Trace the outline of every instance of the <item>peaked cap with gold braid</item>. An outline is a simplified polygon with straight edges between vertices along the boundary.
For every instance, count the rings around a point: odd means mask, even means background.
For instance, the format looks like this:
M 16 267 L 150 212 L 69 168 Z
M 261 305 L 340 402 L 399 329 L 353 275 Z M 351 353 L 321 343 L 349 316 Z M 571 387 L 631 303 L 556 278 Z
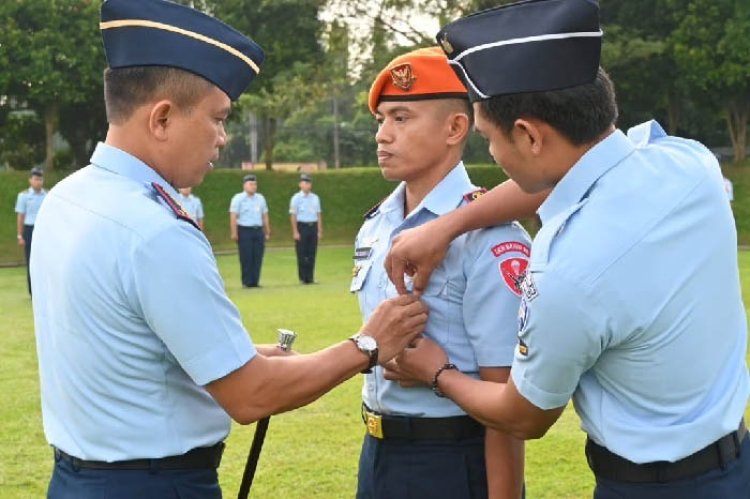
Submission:
M 106 56 L 110 69 L 140 66 L 165 66 L 179 68 L 200 76 L 213 83 L 227 94 L 231 100 L 236 100 L 259 72 L 265 56 L 262 48 L 246 36 L 218 20 L 196 10 L 165 0 L 105 0 L 101 8 L 101 29 Z

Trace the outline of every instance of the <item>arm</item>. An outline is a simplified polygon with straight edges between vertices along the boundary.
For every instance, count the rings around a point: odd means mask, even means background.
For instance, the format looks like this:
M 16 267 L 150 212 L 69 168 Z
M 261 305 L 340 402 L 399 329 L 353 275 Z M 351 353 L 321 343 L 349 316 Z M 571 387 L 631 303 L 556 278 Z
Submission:
M 478 200 L 422 226 L 404 231 L 395 238 L 385 263 L 389 277 L 394 283 L 399 293 L 406 293 L 403 274 L 413 275 L 414 290 L 419 294 L 426 286 L 430 275 L 443 259 L 448 246 L 455 237 L 470 230 L 532 216 L 550 191 L 534 194 L 524 193 L 515 182 L 508 180 L 482 196 Z
M 524 474 L 524 442 L 504 433 L 487 427 L 485 437 L 485 454 L 488 489 L 488 495 L 489 499 L 508 498 L 520 498 L 522 493 Z M 508 379 L 511 368 L 480 368 L 480 376 L 482 380 L 497 383 L 505 383 Z
M 545 410 L 538 408 L 518 393 L 512 377 L 505 383 L 477 380 L 455 370 L 446 370 L 439 376 L 438 385 L 441 391 L 473 417 L 486 426 L 522 440 L 541 438 L 563 412 L 565 406 Z M 404 350 L 397 358 L 399 369 L 408 376 L 424 383 L 431 383 L 434 373 L 447 361 L 447 357 L 437 344 L 427 339 L 418 339 L 416 347 Z
M 318 212 L 318 239 L 322 239 L 323 235 L 323 223 L 322 212 Z
M 297 218 L 295 214 L 291 212 L 290 218 L 293 236 L 294 240 L 297 241 L 300 239 L 300 235 L 297 226 Z
M 230 212 L 230 236 L 233 241 L 238 241 L 238 232 L 237 225 L 238 214 L 235 212 Z
M 263 225 L 265 237 L 266 240 L 269 240 L 271 235 L 270 221 L 269 216 L 267 210 L 263 215 Z
M 222 378 L 205 385 L 208 391 L 234 420 L 242 424 L 250 423 L 268 415 L 293 409 L 309 403 L 365 368 L 369 362 L 367 356 L 358 350 L 352 341 L 347 340 L 312 354 L 294 356 L 266 357 L 260 353 L 237 370 Z M 362 331 L 374 337 L 378 343 L 380 360 L 387 361 L 406 346 L 424 327 L 427 318 L 426 307 L 415 298 L 402 296 L 383 302 L 375 311 Z
M 25 213 L 17 213 L 17 237 L 18 243 L 21 247 L 25 245 L 25 241 L 23 238 L 23 230 L 25 217 Z

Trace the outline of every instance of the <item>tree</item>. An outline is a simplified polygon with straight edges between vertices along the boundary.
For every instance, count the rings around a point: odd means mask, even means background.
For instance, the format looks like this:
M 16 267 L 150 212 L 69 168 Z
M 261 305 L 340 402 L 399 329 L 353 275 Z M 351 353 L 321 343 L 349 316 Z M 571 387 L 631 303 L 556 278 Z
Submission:
M 0 17 L 6 20 L 0 34 L 0 43 L 6 55 L 0 59 L 0 74 L 4 75 L 0 95 L 8 95 L 25 102 L 44 119 L 45 127 L 46 156 L 45 163 L 48 169 L 53 169 L 53 137 L 58 128 L 61 108 L 86 102 L 93 97 L 101 101 L 100 84 L 105 62 L 98 27 L 100 1 L 93 0 L 36 0 L 32 2 L 19 0 L 11 0 L 0 3 Z
M 325 0 L 214 0 L 213 12 L 216 16 L 253 39 L 265 50 L 266 58 L 259 75 L 252 84 L 249 91 L 241 100 L 241 107 L 249 106 L 262 120 L 266 168 L 271 170 L 278 123 L 308 99 L 311 92 L 318 92 L 314 70 L 322 63 L 323 49 L 320 42 L 323 25 L 318 17 Z
M 745 159 L 748 142 L 748 120 L 750 116 L 750 24 L 750 6 L 744 0 L 692 0 L 683 15 L 673 37 L 676 59 L 681 73 L 690 83 L 700 98 L 714 102 L 723 114 L 734 152 L 734 160 L 738 162 Z

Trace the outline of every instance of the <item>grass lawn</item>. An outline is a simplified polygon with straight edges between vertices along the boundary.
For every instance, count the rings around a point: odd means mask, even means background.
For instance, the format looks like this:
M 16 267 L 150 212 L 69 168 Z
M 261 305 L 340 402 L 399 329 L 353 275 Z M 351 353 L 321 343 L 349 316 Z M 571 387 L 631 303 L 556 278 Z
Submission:
M 363 431 L 359 413 L 361 380 L 354 378 L 311 405 L 294 412 L 273 417 L 253 489 L 253 498 L 352 498 L 354 492 L 358 454 Z M 267 252 L 261 280 L 262 289 L 244 290 L 240 286 L 238 261 L 234 254 L 217 258 L 230 296 L 240 309 L 247 327 L 257 343 L 275 343 L 276 327 L 290 328 L 300 333 L 294 348 L 300 352 L 310 352 L 347 337 L 358 329 L 360 321 L 355 297 L 347 292 L 351 266 L 351 249 L 323 247 L 320 251 L 316 273 L 319 285 L 303 287 L 297 284 L 295 257 L 292 250 L 280 249 Z M 43 436 L 39 402 L 37 367 L 30 300 L 26 293 L 25 268 L 0 269 L 0 315 L 3 325 L 0 338 L 0 391 L 5 401 L 0 406 L 0 495 L 3 499 L 43 497 L 52 465 L 51 453 Z M 593 481 L 583 456 L 584 434 L 578 429 L 578 420 L 571 406 L 545 438 L 527 445 L 527 485 L 529 498 L 571 498 L 590 497 Z M 236 496 L 247 452 L 253 435 L 254 425 L 243 427 L 234 425 L 221 468 L 221 481 L 226 498 Z M 742 252 L 740 261 L 743 283 L 750 283 L 750 253 Z M 745 296 L 745 304 L 750 303 L 749 286 Z

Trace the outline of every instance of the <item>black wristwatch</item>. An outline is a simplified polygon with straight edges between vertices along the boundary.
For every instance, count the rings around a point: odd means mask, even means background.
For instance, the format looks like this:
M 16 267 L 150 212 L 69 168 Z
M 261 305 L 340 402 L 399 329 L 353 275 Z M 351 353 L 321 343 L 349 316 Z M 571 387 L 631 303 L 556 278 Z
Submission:
M 358 349 L 369 357 L 369 362 L 367 368 L 360 372 L 364 374 L 368 374 L 372 372 L 372 368 L 377 364 L 378 358 L 378 347 L 375 338 L 366 334 L 360 332 L 348 339 L 354 342 Z

